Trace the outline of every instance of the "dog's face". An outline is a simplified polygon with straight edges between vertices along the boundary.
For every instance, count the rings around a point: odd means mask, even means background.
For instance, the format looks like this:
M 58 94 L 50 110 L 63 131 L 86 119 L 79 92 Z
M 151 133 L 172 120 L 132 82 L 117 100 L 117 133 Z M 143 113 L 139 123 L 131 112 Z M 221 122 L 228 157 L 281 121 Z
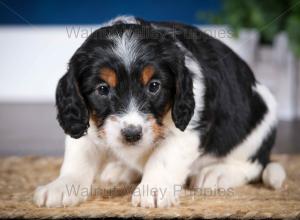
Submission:
M 113 147 L 150 145 L 164 136 L 164 118 L 171 110 L 173 122 L 179 130 L 184 130 L 192 117 L 194 109 L 194 101 L 192 89 L 192 78 L 184 64 L 184 55 L 169 36 L 147 26 L 122 24 L 100 29 L 93 33 L 76 52 L 71 59 L 68 72 L 63 76 L 58 85 L 56 95 L 56 102 L 58 110 L 58 119 L 65 132 L 76 139 L 84 135 L 91 120 L 96 125 L 99 137 L 106 141 L 109 146 Z

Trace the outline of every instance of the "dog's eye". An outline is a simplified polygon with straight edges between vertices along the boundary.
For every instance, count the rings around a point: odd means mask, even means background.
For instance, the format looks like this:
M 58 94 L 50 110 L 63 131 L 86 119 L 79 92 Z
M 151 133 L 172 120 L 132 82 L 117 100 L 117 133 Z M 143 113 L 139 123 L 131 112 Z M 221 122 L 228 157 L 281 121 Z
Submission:
M 106 96 L 109 94 L 109 88 L 107 84 L 106 83 L 102 83 L 97 87 L 97 91 L 99 95 Z
M 149 83 L 148 90 L 150 93 L 155 94 L 159 91 L 160 87 L 160 82 L 156 80 L 152 81 Z

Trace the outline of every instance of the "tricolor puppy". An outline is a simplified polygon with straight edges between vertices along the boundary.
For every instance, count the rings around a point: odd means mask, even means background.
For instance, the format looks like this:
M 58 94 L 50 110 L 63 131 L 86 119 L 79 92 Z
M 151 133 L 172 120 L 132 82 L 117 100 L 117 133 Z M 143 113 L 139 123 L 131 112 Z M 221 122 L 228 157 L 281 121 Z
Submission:
M 132 17 L 118 17 L 92 33 L 71 58 L 67 72 L 59 81 L 56 93 L 56 103 L 58 111 L 58 120 L 67 135 L 64 161 L 58 178 L 45 186 L 38 187 L 34 196 L 35 203 L 40 206 L 53 207 L 73 206 L 88 198 L 79 193 L 70 195 L 66 192 L 68 186 L 90 187 L 96 177 L 113 184 L 121 182 L 130 183 L 139 179 L 139 184 L 132 196 L 132 205 L 144 207 L 169 207 L 178 203 L 178 188 L 186 183 L 188 177 L 192 188 L 226 188 L 236 187 L 263 178 L 264 182 L 275 188 L 280 186 L 284 178 L 284 172 L 279 164 L 270 163 L 269 156 L 275 139 L 276 123 L 276 103 L 269 90 L 258 82 L 245 62 L 221 42 L 207 35 L 194 27 L 182 24 L 162 22 L 150 22 Z M 155 193 L 141 191 L 146 189 L 156 189 Z

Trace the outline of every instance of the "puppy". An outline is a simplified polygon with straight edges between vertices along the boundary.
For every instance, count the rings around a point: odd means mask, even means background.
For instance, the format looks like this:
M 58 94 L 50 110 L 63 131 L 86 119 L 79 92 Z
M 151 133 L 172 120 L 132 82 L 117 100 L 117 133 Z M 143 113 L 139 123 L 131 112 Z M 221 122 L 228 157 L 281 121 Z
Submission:
M 280 165 L 270 163 L 270 152 L 274 143 L 277 123 L 276 112 L 276 103 L 269 90 L 258 82 L 247 64 L 225 45 L 194 27 L 178 23 L 150 22 L 132 17 L 118 17 L 92 33 L 71 58 L 67 72 L 59 81 L 56 93 L 57 119 L 67 135 L 64 161 L 58 178 L 49 184 L 37 188 L 34 197 L 35 203 L 40 206 L 52 207 L 73 206 L 87 199 L 88 195 L 76 194 L 69 195 L 66 191 L 67 186 L 90 188 L 96 176 L 100 173 L 100 180 L 115 184 L 121 182 L 131 183 L 140 178 L 139 184 L 132 195 L 132 205 L 144 207 L 167 207 L 178 204 L 179 189 L 190 178 L 190 188 L 222 188 L 226 189 L 239 186 L 260 179 L 265 168 L 264 183 L 279 188 L 286 174 Z

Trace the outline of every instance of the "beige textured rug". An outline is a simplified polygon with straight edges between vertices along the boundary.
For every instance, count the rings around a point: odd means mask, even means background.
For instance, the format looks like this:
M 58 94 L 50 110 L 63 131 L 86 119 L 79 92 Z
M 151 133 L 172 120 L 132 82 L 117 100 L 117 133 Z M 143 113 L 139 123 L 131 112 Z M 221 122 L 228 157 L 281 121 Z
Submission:
M 185 191 L 181 198 L 181 206 L 167 209 L 151 209 L 135 208 L 130 205 L 130 190 L 126 190 L 121 185 L 113 190 L 108 189 L 93 197 L 88 201 L 77 207 L 65 208 L 55 208 L 49 209 L 36 207 L 32 202 L 32 197 L 34 189 L 41 184 L 45 184 L 56 177 L 61 164 L 61 158 L 29 157 L 9 157 L 0 159 L 0 217 L 46 218 L 81 217 L 118 217 L 173 218 L 180 217 L 189 218 L 193 217 L 212 218 L 253 218 L 257 219 L 262 218 L 300 218 L 300 155 L 294 156 L 281 155 L 273 157 L 277 160 L 281 162 L 287 170 L 288 179 L 281 190 L 277 191 L 270 190 L 259 184 L 254 184 L 235 189 L 231 193 L 219 194 L 212 192 L 195 192 Z M 96 182 L 95 186 L 99 186 Z

